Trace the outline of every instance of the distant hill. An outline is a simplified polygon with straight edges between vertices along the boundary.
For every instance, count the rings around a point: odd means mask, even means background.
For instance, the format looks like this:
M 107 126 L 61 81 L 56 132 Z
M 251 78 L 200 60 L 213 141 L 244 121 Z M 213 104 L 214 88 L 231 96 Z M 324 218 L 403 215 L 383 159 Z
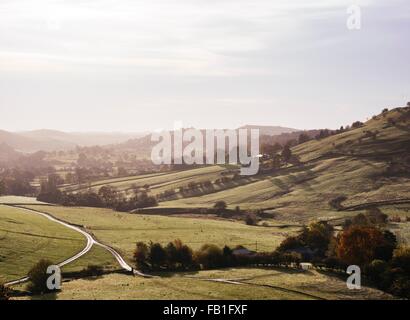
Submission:
M 8 145 L 4 143 L 0 143 L 0 162 L 6 162 L 13 161 L 19 158 L 21 155 L 20 153 L 15 151 L 13 148 Z
M 267 135 L 272 136 L 279 135 L 285 133 L 290 133 L 295 132 L 301 130 L 296 129 L 278 126 L 269 126 L 251 125 L 247 125 L 237 128 L 240 129 L 259 129 L 259 134 L 262 135 Z
M 120 143 L 127 141 L 130 139 L 140 137 L 144 134 L 136 133 L 102 133 L 98 132 L 92 133 L 70 133 L 54 130 L 38 130 L 22 132 L 17 133 L 0 130 L 0 144 L 4 143 L 16 150 L 29 153 L 43 150 L 43 151 L 66 150 L 74 148 L 76 146 L 83 146 L 104 145 Z

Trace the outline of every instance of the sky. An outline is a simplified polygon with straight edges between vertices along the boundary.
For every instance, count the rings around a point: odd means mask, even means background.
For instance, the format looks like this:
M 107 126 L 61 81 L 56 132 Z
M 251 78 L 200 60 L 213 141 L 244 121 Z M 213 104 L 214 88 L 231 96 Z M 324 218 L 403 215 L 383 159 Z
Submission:
M 14 131 L 48 128 L 66 131 L 120 131 L 133 132 L 172 128 L 175 122 L 199 128 L 234 128 L 245 124 L 278 125 L 299 129 L 334 128 L 371 117 L 386 107 L 404 106 L 410 98 L 410 2 L 406 0 L 310 0 L 37 0 L 0 0 L 0 129 Z M 361 8 L 361 29 L 349 30 L 345 24 L 349 16 L 347 9 L 354 4 Z

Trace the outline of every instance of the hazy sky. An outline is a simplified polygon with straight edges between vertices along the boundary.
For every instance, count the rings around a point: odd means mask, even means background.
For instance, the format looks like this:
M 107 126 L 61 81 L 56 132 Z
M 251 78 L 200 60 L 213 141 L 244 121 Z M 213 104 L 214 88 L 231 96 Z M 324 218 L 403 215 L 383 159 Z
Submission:
M 410 0 L 343 1 L 339 0 L 144 0 L 0 0 L 0 130 L 19 130 L 49 128 L 70 131 L 136 131 L 172 127 L 175 120 L 197 127 L 234 127 L 245 124 L 281 125 L 296 128 L 338 127 L 358 119 L 363 120 L 385 107 L 404 105 L 410 98 Z M 347 8 L 353 4 L 361 5 L 362 30 L 347 30 Z

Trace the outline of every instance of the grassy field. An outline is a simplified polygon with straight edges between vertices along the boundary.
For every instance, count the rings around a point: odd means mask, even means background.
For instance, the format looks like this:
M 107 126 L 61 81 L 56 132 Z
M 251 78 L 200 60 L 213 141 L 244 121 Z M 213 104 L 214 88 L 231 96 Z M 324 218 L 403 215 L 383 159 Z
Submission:
M 35 200 L 37 199 L 33 197 L 13 196 L 0 196 L 0 204 L 43 204 L 45 203 Z
M 222 220 L 143 215 L 116 212 L 108 209 L 92 208 L 82 208 L 39 206 L 32 206 L 32 208 L 50 213 L 54 216 L 73 223 L 83 225 L 101 241 L 114 247 L 125 254 L 127 259 L 131 259 L 136 241 L 152 241 L 164 244 L 178 238 L 195 249 L 199 248 L 203 243 L 212 243 L 222 246 L 226 244 L 231 246 L 242 245 L 252 249 L 271 251 L 287 236 L 296 232 L 300 228 L 294 227 L 282 228 L 274 226 L 266 227 L 248 226 L 241 222 L 235 222 Z
M 409 179 L 399 178 L 388 181 L 379 182 L 374 178 L 382 174 L 386 167 L 385 163 L 378 161 L 371 161 L 360 159 L 343 158 L 321 160 L 301 170 L 297 168 L 273 175 L 248 184 L 206 195 L 175 200 L 160 203 L 160 207 L 211 207 L 217 201 L 222 199 L 232 208 L 239 206 L 243 209 L 273 209 L 278 214 L 278 218 L 297 221 L 307 221 L 313 218 L 320 219 L 333 219 L 339 217 L 344 214 L 329 207 L 329 201 L 340 195 L 344 195 L 348 198 L 343 204 L 347 206 L 368 202 L 409 197 L 410 183 Z
M 111 253 L 105 249 L 95 244 L 88 253 L 76 260 L 62 267 L 61 272 L 77 272 L 81 271 L 86 268 L 90 265 L 103 267 L 102 268 L 107 271 L 110 271 L 121 268 Z
M 187 185 L 188 182 L 193 181 L 200 181 L 217 178 L 221 172 L 227 170 L 222 166 L 208 166 L 205 167 L 175 172 L 150 174 L 134 176 L 130 177 L 118 178 L 96 181 L 84 186 L 79 187 L 78 185 L 62 188 L 67 191 L 79 191 L 85 189 L 90 189 L 96 191 L 104 185 L 109 185 L 115 187 L 120 191 L 127 191 L 134 185 L 142 188 L 145 185 L 149 185 L 153 193 L 159 193 L 166 189 L 176 188 Z
M 36 298 L 47 299 L 145 299 L 151 300 L 164 299 L 176 300 L 181 299 L 212 299 L 216 300 L 237 299 L 281 299 L 285 300 L 298 299 L 389 299 L 390 296 L 377 290 L 364 287 L 358 291 L 348 290 L 344 280 L 322 274 L 315 271 L 307 272 L 261 269 L 229 269 L 181 274 L 169 274 L 162 277 L 150 278 L 133 277 L 128 275 L 112 274 L 97 278 L 82 279 L 63 283 L 62 291 L 56 295 L 48 295 Z M 204 279 L 217 279 L 215 278 L 238 281 L 236 284 L 210 281 Z
M 8 281 L 20 278 L 27 275 L 28 270 L 41 258 L 46 258 L 56 263 L 60 262 L 82 250 L 86 242 L 84 237 L 80 234 L 61 225 L 50 221 L 43 217 L 28 213 L 24 211 L 6 206 L 0 205 L 0 281 Z

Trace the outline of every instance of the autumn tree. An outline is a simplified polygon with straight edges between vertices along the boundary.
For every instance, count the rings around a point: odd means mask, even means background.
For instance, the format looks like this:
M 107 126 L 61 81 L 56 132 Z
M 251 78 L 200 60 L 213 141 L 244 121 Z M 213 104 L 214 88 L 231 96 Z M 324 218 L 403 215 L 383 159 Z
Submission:
M 147 262 L 149 250 L 147 245 L 145 243 L 141 242 L 137 242 L 136 247 L 133 254 L 134 260 L 138 269 L 143 269 L 147 267 Z
M 385 239 L 383 233 L 378 229 L 373 227 L 354 225 L 338 234 L 336 249 L 335 249 L 337 257 L 344 263 L 351 265 L 356 265 L 363 266 L 369 264 L 372 260 L 376 259 L 379 248 L 385 245 Z

